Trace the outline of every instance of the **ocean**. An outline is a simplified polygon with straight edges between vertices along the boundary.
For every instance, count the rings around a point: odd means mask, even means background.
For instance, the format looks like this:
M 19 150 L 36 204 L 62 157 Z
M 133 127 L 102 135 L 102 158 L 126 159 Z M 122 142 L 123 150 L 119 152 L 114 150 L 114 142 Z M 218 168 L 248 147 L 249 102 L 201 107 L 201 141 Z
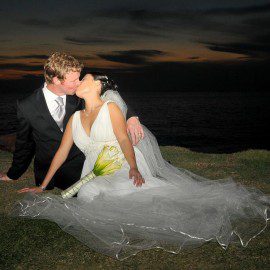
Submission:
M 132 92 L 120 93 L 128 104 L 136 113 L 139 117 L 141 122 L 150 129 L 157 138 L 160 145 L 173 145 L 186 147 L 192 150 L 201 152 L 224 153 L 229 153 L 249 149 L 265 149 L 270 150 L 269 133 L 266 132 L 270 122 L 270 94 L 266 92 L 258 93 L 246 92 L 248 93 L 238 92 L 155 92 Z M 23 97 L 22 93 L 11 92 L 11 93 L 0 94 L 0 135 L 10 134 L 16 132 L 16 99 Z

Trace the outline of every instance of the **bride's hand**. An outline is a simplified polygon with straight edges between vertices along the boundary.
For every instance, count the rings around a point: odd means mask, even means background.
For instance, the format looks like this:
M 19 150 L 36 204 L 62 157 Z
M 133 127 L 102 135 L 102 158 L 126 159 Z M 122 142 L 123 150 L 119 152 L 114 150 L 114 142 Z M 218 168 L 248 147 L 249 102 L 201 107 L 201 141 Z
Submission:
M 43 189 L 39 187 L 33 187 L 31 188 L 24 188 L 17 191 L 17 193 L 24 193 L 29 192 L 38 193 L 42 193 L 43 191 Z
M 145 181 L 142 176 L 138 170 L 139 169 L 133 168 L 131 168 L 129 172 L 129 179 L 133 179 L 133 184 L 138 187 L 142 186 L 143 183 L 145 183 Z

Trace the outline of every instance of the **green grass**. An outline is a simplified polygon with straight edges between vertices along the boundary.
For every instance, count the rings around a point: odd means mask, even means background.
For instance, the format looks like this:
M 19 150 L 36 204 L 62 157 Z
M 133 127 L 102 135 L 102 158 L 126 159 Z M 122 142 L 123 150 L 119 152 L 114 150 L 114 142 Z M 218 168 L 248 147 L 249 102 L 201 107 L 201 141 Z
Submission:
M 12 218 L 8 216 L 15 202 L 24 196 L 15 192 L 19 189 L 26 186 L 33 185 L 33 171 L 31 166 L 21 179 L 15 182 L 0 183 L 0 258 L 0 269 L 169 269 L 256 269 L 269 269 L 270 261 L 270 232 L 269 227 L 261 234 L 251 241 L 246 249 L 234 243 L 225 251 L 214 241 L 195 249 L 181 251 L 177 256 L 158 249 L 140 252 L 135 256 L 121 262 L 93 251 L 63 231 L 54 223 L 44 220 L 35 220 L 19 218 Z M 188 169 L 197 174 L 213 179 L 217 179 L 232 176 L 236 181 L 249 186 L 257 187 L 266 193 L 270 194 L 270 152 L 262 150 L 252 150 L 230 154 L 206 154 L 193 152 L 185 148 L 165 146 L 161 148 L 164 158 L 176 166 Z M 6 171 L 11 164 L 12 154 L 0 151 L 0 171 Z M 55 189 L 53 193 L 59 194 L 59 190 Z

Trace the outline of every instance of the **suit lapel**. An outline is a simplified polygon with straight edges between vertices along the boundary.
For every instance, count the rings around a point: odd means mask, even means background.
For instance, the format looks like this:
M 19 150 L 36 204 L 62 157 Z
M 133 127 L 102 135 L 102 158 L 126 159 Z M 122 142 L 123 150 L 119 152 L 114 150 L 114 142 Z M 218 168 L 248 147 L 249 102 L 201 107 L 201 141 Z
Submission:
M 40 113 L 40 115 L 44 118 L 46 122 L 50 124 L 50 126 L 60 134 L 62 134 L 62 132 L 55 121 L 50 113 L 42 90 L 43 89 L 42 87 L 37 90 L 36 101 L 37 101 L 35 104 L 37 109 Z M 64 131 L 65 129 L 68 121 L 71 116 L 76 110 L 77 109 L 81 109 L 78 107 L 80 103 L 76 97 L 74 96 L 67 95 L 66 98 L 66 113 L 63 122 Z

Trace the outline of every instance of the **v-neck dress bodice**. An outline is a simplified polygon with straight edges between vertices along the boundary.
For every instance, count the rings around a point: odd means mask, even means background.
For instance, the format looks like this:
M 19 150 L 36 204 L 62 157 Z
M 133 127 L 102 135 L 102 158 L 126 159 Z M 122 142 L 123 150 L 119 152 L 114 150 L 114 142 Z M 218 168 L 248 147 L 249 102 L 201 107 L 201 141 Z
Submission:
M 88 173 L 92 170 L 94 164 L 99 154 L 105 145 L 116 146 L 121 152 L 121 149 L 114 133 L 113 130 L 108 107 L 108 103 L 111 101 L 106 101 L 102 106 L 92 125 L 89 136 L 86 132 L 82 124 L 80 115 L 80 111 L 75 112 L 73 116 L 72 127 L 72 133 L 74 142 L 79 149 L 85 154 L 86 160 L 83 168 L 82 175 L 83 176 Z
M 112 124 L 110 118 L 109 110 L 107 104 L 110 102 L 105 102 L 100 109 L 97 116 L 92 125 L 89 136 L 86 132 L 82 124 L 80 115 L 80 111 L 75 112 L 73 117 L 72 126 L 73 138 L 74 142 L 81 151 L 85 153 L 86 157 L 94 148 L 99 148 L 103 144 L 110 143 L 108 144 L 113 144 L 117 143 L 116 137 L 113 131 Z

